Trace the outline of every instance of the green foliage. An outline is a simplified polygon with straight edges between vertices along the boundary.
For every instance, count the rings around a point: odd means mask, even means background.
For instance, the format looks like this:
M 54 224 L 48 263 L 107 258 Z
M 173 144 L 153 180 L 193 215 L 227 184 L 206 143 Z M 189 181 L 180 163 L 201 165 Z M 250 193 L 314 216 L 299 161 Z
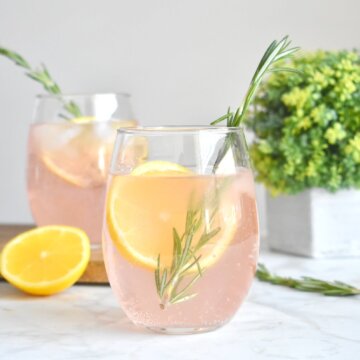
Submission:
M 274 195 L 282 193 L 291 194 L 297 193 L 309 188 L 317 187 L 333 191 L 343 188 L 360 188 L 360 56 L 356 51 L 342 51 L 332 52 L 318 51 L 293 58 L 290 62 L 290 66 L 301 71 L 302 75 L 291 72 L 274 72 L 265 83 L 261 85 L 259 95 L 255 98 L 254 105 L 255 110 L 246 123 L 255 132 L 255 141 L 250 149 L 257 174 L 257 179 L 264 184 Z

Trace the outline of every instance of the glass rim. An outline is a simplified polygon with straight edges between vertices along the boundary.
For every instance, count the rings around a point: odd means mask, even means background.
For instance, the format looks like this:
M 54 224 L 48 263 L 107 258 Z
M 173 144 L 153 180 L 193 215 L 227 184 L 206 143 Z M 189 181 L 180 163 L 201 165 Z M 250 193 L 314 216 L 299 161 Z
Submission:
M 153 126 L 121 128 L 117 129 L 117 134 L 136 135 L 148 135 L 171 134 L 194 134 L 206 132 L 219 133 L 224 134 L 235 133 L 239 132 L 243 134 L 244 128 L 243 126 L 233 127 L 222 126 L 202 125 L 164 125 L 160 126 Z
M 126 92 L 93 92 L 95 93 L 89 92 L 82 92 L 78 93 L 74 93 L 56 94 L 50 94 L 44 93 L 38 94 L 37 93 L 35 97 L 38 99 L 49 99 L 70 98 L 83 98 L 87 97 L 106 96 L 113 95 L 121 97 L 125 97 L 127 98 L 131 97 L 131 94 Z

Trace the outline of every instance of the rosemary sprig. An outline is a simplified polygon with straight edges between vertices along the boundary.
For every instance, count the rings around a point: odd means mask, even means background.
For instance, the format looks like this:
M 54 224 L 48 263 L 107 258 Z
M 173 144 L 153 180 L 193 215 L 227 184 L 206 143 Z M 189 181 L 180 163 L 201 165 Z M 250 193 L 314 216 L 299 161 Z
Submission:
M 299 71 L 295 69 L 284 67 L 274 67 L 275 64 L 290 57 L 299 50 L 299 47 L 290 47 L 291 42 L 286 35 L 284 38 L 279 41 L 274 40 L 269 46 L 262 57 L 252 78 L 244 99 L 241 105 L 236 110 L 234 114 L 229 107 L 227 113 L 214 121 L 210 125 L 215 125 L 225 120 L 227 121 L 227 127 L 237 127 L 243 122 L 252 101 L 260 84 L 267 73 L 278 71 L 290 71 L 299 73 Z
M 201 266 L 200 262 L 201 256 L 200 252 L 205 245 L 218 234 L 221 228 L 213 226 L 213 221 L 218 208 L 219 193 L 229 183 L 225 181 L 215 190 L 215 196 L 209 199 L 206 195 L 201 203 L 195 207 L 192 195 L 190 199 L 190 204 L 187 211 L 186 216 L 185 228 L 181 236 L 177 229 L 173 228 L 173 250 L 171 266 L 163 268 L 161 265 L 161 254 L 158 255 L 157 263 L 157 267 L 155 271 L 155 282 L 158 295 L 160 299 L 160 308 L 164 309 L 170 304 L 174 304 L 186 301 L 191 299 L 198 294 L 191 292 L 192 287 L 203 274 L 205 270 Z M 205 215 L 205 211 L 208 211 L 208 220 L 204 224 Z M 200 230 L 201 234 L 195 244 L 195 237 Z
M 268 269 L 262 264 L 258 264 L 256 276 L 259 280 L 273 284 L 287 287 L 295 289 L 301 291 L 318 293 L 329 296 L 352 296 L 360 294 L 360 289 L 354 287 L 348 284 L 338 281 L 329 282 L 310 277 L 306 277 L 304 276 L 299 279 L 295 279 L 287 277 L 282 277 L 275 274 L 270 273 Z
M 41 84 L 46 91 L 51 94 L 59 96 L 64 105 L 64 107 L 67 112 L 75 117 L 81 116 L 81 112 L 80 109 L 76 103 L 72 101 L 67 102 L 63 99 L 61 90 L 59 86 L 52 78 L 48 70 L 43 63 L 40 67 L 36 69 L 31 67 L 29 63 L 19 54 L 15 52 L 0 46 L 0 54 L 12 61 L 18 66 L 26 70 L 26 76 L 32 79 Z M 63 118 L 69 118 L 65 116 L 61 115 Z
M 279 41 L 274 40 L 266 50 L 260 61 L 252 78 L 244 99 L 241 105 L 237 108 L 235 112 L 232 112 L 229 106 L 226 114 L 210 123 L 212 125 L 216 125 L 226 120 L 226 125 L 229 127 L 239 127 L 244 120 L 258 88 L 266 74 L 277 71 L 290 71 L 299 73 L 299 71 L 295 69 L 284 67 L 274 67 L 275 64 L 290 57 L 299 50 L 299 47 L 290 47 L 291 42 L 287 36 Z M 215 161 L 213 168 L 213 173 L 215 173 L 220 163 L 225 156 L 229 149 L 233 150 L 234 143 L 236 142 L 236 136 L 230 133 L 226 138 L 224 144 Z

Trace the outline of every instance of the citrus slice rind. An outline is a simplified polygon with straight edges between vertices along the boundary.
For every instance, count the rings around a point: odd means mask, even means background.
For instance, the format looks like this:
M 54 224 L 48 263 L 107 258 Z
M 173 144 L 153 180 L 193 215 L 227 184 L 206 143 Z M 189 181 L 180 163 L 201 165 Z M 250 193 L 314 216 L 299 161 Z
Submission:
M 193 175 L 193 172 L 189 169 L 178 164 L 166 161 L 158 160 L 149 161 L 139 165 L 132 170 L 131 175 L 134 176 L 180 176 Z
M 79 154 L 76 159 L 72 158 L 67 159 L 62 152 L 54 153 L 44 153 L 42 157 L 42 161 L 50 172 L 70 184 L 83 188 L 96 187 L 104 185 L 106 181 L 108 164 L 110 160 L 111 149 L 99 150 L 99 154 L 92 155 L 90 154 L 82 156 Z M 98 165 L 96 164 L 96 160 L 104 164 L 103 169 L 99 169 Z M 102 159 L 99 160 L 100 155 Z
M 151 161 L 140 165 L 125 179 L 114 176 L 110 183 L 107 201 L 106 220 L 109 234 L 117 249 L 123 257 L 131 263 L 153 271 L 157 266 L 157 258 L 160 252 L 163 266 L 169 266 L 172 260 L 173 252 L 172 225 L 167 224 L 167 231 L 165 235 L 161 230 L 162 225 L 161 220 L 166 221 L 167 216 L 184 219 L 188 204 L 186 199 L 181 199 L 181 206 L 177 209 L 177 200 L 174 200 L 174 204 L 171 209 L 171 215 L 166 214 L 166 206 L 161 212 L 158 208 L 157 193 L 150 189 L 143 199 L 139 196 L 135 199 L 130 197 L 136 193 L 137 187 L 135 183 L 142 179 L 131 179 L 132 175 L 138 177 L 150 176 L 149 180 L 143 179 L 141 184 L 148 184 L 153 183 L 155 188 L 156 183 L 161 184 L 160 180 L 155 178 L 156 176 L 163 177 L 196 176 L 190 170 L 180 165 L 164 161 Z M 202 268 L 208 268 L 218 261 L 234 238 L 237 226 L 237 214 L 232 202 L 224 203 L 219 209 L 217 217 L 222 229 L 218 235 L 201 249 L 201 255 L 200 264 Z M 175 185 L 172 190 L 165 190 L 167 195 L 178 190 Z M 183 230 L 183 226 L 178 226 L 179 233 Z M 139 189 L 144 186 L 138 186 Z
M 90 246 L 89 239 L 85 232 L 77 228 L 66 226 L 44 226 L 27 231 L 17 236 L 8 242 L 3 249 L 1 256 L 1 274 L 11 284 L 27 293 L 35 295 L 50 295 L 61 291 L 73 285 L 81 276 L 85 270 L 90 258 Z

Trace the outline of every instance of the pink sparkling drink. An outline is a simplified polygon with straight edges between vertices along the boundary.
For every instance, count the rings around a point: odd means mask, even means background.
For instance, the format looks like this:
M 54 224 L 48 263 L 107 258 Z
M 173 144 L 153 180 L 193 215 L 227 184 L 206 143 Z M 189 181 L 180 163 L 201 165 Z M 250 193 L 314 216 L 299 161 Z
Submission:
M 131 119 L 132 115 L 127 95 L 115 94 L 86 95 L 66 96 L 62 98 L 51 96 L 43 96 L 38 98 L 35 116 L 36 122 L 30 127 L 28 145 L 27 184 L 29 201 L 34 220 L 40 226 L 53 224 L 74 226 L 82 229 L 89 235 L 92 247 L 98 247 L 101 241 L 101 234 L 102 218 L 106 187 L 106 178 L 117 128 L 135 126 L 136 122 Z M 75 117 L 64 109 L 64 98 L 67 102 L 72 101 L 78 105 L 81 115 Z
M 246 297 L 256 270 L 259 244 L 257 212 L 253 176 L 249 168 L 245 142 L 241 129 L 207 128 L 191 128 L 172 128 L 121 130 L 118 136 L 109 179 L 105 213 L 103 247 L 105 263 L 110 283 L 114 292 L 127 316 L 136 324 L 156 331 L 168 333 L 192 333 L 216 329 L 230 320 Z M 146 158 L 129 159 L 127 146 L 138 137 L 148 140 Z M 229 140 L 236 138 L 236 153 L 220 151 Z

